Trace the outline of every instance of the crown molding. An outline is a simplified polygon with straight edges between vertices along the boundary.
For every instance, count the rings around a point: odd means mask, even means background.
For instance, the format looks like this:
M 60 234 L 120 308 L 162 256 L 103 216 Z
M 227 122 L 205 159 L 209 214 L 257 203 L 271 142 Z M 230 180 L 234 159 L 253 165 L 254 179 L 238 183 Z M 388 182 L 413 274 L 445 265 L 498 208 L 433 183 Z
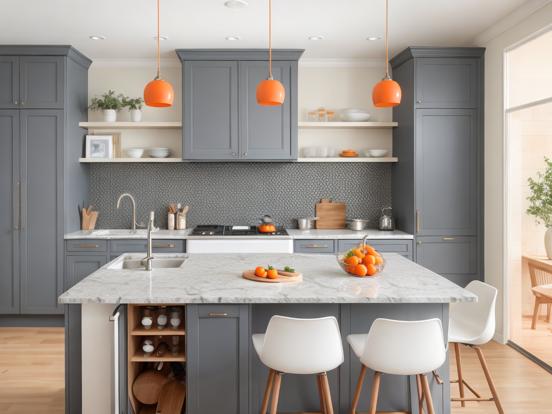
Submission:
M 337 68 L 384 68 L 383 60 L 374 58 L 364 59 L 356 59 L 334 58 L 323 58 L 319 59 L 309 58 L 304 58 L 299 61 L 299 67 Z
M 484 31 L 475 36 L 473 40 L 474 44 L 483 45 L 487 43 L 523 21 L 528 17 L 552 2 L 552 0 L 529 0 L 518 8 L 503 18 L 496 22 L 494 24 Z
M 92 68 L 100 67 L 103 68 L 115 68 L 119 67 L 134 68 L 156 68 L 156 59 L 150 58 L 140 58 L 118 59 L 100 58 L 98 59 L 93 59 Z M 178 58 L 174 57 L 175 58 L 162 58 L 160 61 L 162 68 L 181 68 L 181 63 Z

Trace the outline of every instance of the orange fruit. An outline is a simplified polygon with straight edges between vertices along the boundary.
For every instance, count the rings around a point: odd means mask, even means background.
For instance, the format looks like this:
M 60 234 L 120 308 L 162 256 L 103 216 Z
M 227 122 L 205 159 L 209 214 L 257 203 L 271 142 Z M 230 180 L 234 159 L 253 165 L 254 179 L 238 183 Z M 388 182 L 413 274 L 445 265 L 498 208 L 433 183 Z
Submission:
M 382 265 L 383 263 L 383 259 L 382 257 L 378 255 L 379 256 L 374 256 L 375 258 L 375 264 L 378 265 Z
M 367 265 L 372 265 L 376 264 L 376 256 L 368 254 L 369 255 L 366 255 L 363 261 L 364 264 Z
M 358 264 L 362 261 L 361 260 L 359 257 L 355 256 L 349 256 L 344 259 L 345 264 L 353 266 Z
M 372 255 L 376 255 L 376 250 L 371 246 L 367 245 L 365 248 L 366 253 Z
M 345 271 L 346 269 L 346 272 L 352 275 L 356 274 L 355 273 L 355 269 L 357 265 L 347 265 Z
M 356 248 L 352 250 L 353 255 L 354 255 L 362 259 L 365 257 L 365 253 L 360 248 Z
M 354 270 L 355 275 L 358 276 L 362 277 L 367 275 L 368 273 L 368 271 L 367 266 L 366 266 L 362 264 L 359 264 L 355 266 Z
M 269 268 L 267 272 L 267 277 L 270 279 L 277 279 L 278 277 L 278 273 L 277 269 L 273 268 L 274 267 L 269 267 Z
M 267 277 L 267 272 L 265 268 L 261 266 L 257 266 L 255 270 L 255 276 L 260 277 Z
M 366 273 L 368 276 L 372 276 L 376 274 L 377 272 L 377 268 L 372 264 L 366 266 Z

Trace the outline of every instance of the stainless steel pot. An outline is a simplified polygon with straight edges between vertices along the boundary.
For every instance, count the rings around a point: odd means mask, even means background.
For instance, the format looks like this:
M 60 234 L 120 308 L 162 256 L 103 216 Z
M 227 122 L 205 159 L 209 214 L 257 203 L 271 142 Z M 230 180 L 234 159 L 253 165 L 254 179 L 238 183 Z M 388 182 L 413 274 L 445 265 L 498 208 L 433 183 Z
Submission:
M 348 228 L 351 230 L 356 231 L 360 231 L 366 229 L 367 226 L 369 221 L 364 219 L 349 219 L 348 222 Z
M 298 218 L 297 220 L 298 224 L 298 228 L 301 230 L 307 230 L 314 229 L 315 225 L 315 221 L 319 218 L 317 217 L 310 217 L 306 218 Z

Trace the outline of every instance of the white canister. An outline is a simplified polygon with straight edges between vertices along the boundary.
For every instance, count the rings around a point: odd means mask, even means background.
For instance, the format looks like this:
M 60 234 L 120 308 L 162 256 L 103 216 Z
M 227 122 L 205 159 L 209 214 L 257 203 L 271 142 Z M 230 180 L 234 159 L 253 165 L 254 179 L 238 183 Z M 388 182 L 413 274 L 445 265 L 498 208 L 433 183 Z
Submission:
M 103 114 L 104 122 L 116 122 L 117 118 L 117 111 L 113 109 L 105 109 L 107 110 L 103 110 Z
M 186 228 L 187 223 L 186 222 L 186 213 L 179 212 L 176 216 L 176 229 L 179 230 L 185 230 Z
M 168 230 L 174 230 L 175 228 L 175 214 L 173 213 L 168 213 Z
M 142 118 L 142 113 L 140 109 L 131 109 L 130 112 L 130 118 L 132 122 L 140 122 Z

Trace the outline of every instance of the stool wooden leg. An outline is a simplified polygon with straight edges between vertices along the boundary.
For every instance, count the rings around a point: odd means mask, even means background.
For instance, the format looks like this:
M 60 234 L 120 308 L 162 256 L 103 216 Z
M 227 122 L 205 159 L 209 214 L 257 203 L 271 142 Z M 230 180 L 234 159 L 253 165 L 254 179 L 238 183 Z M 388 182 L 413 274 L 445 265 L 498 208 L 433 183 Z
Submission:
M 418 412 L 419 414 L 423 414 L 424 412 L 423 403 L 424 399 L 424 395 L 422 386 L 421 377 L 420 375 L 416 375 L 416 379 L 418 396 Z
M 331 397 L 331 393 L 326 372 L 321 374 L 322 386 L 324 392 L 325 402 L 326 413 L 329 414 L 334 414 L 333 409 L 333 405 Z
M 322 378 L 322 374 L 317 374 L 317 384 L 320 401 L 320 406 L 321 414 L 326 414 L 327 412 L 326 408 L 325 395 L 323 387 Z
M 460 348 L 458 343 L 454 343 L 454 350 L 456 362 L 457 372 L 458 378 L 458 382 L 460 398 L 464 398 L 465 397 L 464 388 L 464 382 L 463 378 L 462 373 L 461 363 Z M 465 401 L 461 401 L 461 406 L 465 408 Z
M 380 372 L 376 372 L 375 371 L 372 385 L 371 396 L 369 411 L 369 414 L 376 414 L 377 412 L 377 406 L 379 390 L 381 377 L 381 373 Z
M 531 329 L 536 329 L 536 325 L 539 311 L 540 305 L 539 299 L 536 297 L 535 296 L 535 301 L 533 315 L 532 320 Z
M 263 398 L 261 410 L 261 414 L 266 414 L 267 409 L 270 396 L 272 389 L 272 388 L 275 372 L 275 371 L 271 369 L 270 368 L 265 391 Z
M 277 409 L 279 397 L 280 388 L 281 384 L 282 374 L 276 371 L 274 375 L 273 386 L 271 404 L 271 409 L 270 414 L 277 414 Z
M 505 414 L 502 407 L 492 378 L 485 359 L 482 351 L 478 346 L 473 346 L 473 348 L 476 352 L 485 375 L 488 384 L 494 401 L 497 409 L 500 414 Z
M 351 414 L 356 414 L 356 412 L 359 400 L 361 393 L 364 380 L 366 372 L 367 367 L 363 364 L 362 363 L 360 374 L 358 380 L 357 385 L 353 399 L 351 409 Z
M 422 389 L 423 387 L 424 396 L 426 403 L 428 414 L 435 414 L 431 393 L 428 380 L 426 375 L 421 375 Z

